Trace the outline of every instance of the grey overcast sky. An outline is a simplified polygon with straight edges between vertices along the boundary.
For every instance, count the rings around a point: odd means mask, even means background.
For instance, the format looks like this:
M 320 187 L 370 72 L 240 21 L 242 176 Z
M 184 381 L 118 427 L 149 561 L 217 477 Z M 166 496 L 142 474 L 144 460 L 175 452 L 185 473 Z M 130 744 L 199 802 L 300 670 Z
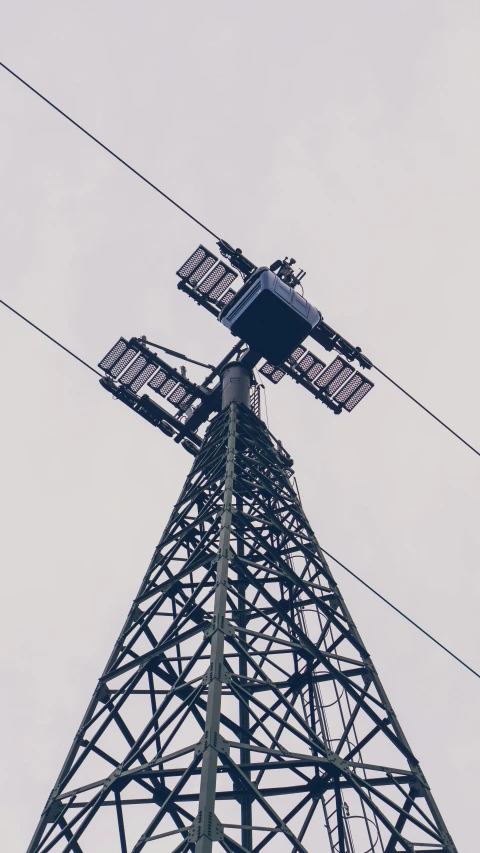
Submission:
M 475 445 L 479 444 L 478 370 L 480 151 L 480 5 L 472 0 L 328 0 L 227 0 L 31 2 L 6 0 L 0 14 L 0 58 L 260 265 L 290 252 L 308 272 L 304 291 L 328 321 Z M 2 616 L 0 623 L 2 769 L 0 783 L 2 850 L 23 853 L 192 460 L 185 451 L 109 397 L 89 372 L 2 308 L 0 315 L 2 374 Z M 215 249 L 207 235 L 0 69 L 1 296 L 95 365 L 119 336 L 143 335 L 211 363 L 232 344 L 228 332 L 175 288 L 175 270 L 200 241 Z M 303 502 L 321 543 L 471 664 L 480 669 L 478 609 L 480 597 L 478 484 L 480 460 L 379 377 L 373 392 L 351 415 L 336 416 L 288 380 L 267 388 L 269 426 L 294 456 Z M 473 850 L 478 833 L 478 793 L 480 682 L 335 566 L 331 566 L 460 851 Z

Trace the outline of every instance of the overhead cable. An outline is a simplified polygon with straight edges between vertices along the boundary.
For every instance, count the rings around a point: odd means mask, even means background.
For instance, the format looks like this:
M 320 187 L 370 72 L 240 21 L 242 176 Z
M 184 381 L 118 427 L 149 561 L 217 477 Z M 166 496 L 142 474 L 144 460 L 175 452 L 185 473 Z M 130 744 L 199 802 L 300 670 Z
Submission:
M 148 185 L 217 240 L 221 238 L 198 219 L 132 166 L 66 113 L 0 60 L 0 66 L 46 103 L 88 137 Z
M 98 376 L 102 377 L 102 374 L 93 367 L 87 362 L 42 329 L 3 300 L 0 298 L 0 303 L 36 330 L 55 344 Z
M 446 424 L 431 411 L 421 403 L 407 391 L 390 377 L 376 365 L 372 363 L 372 367 L 398 389 L 421 408 L 442 426 L 476 454 L 480 456 L 480 452 Z
M 32 92 L 34 93 L 88 137 L 168 201 L 217 240 L 221 240 L 219 236 L 162 190 L 87 130 L 15 72 L 4 63 L 0 61 L 0 66 Z M 480 452 L 445 423 L 377 366 L 372 364 L 373 368 L 404 394 L 408 397 L 455 437 L 476 454 L 480 456 Z
M 480 674 L 428 632 L 412 619 L 404 612 L 397 607 L 358 575 L 341 562 L 324 548 L 320 546 L 323 553 L 336 563 L 375 595 L 437 645 L 478 678 L 480 678 Z
M 473 674 L 480 679 L 480 674 L 476 671 L 408 616 L 358 575 L 346 566 L 324 548 L 322 546 L 321 551 L 336 563 L 348 573 L 421 632 Z M 2 304 L 13 313 L 51 341 L 87 368 L 98 376 L 103 376 L 98 371 L 87 362 L 27 318 L 3 300 L 0 298 L 0 303 Z

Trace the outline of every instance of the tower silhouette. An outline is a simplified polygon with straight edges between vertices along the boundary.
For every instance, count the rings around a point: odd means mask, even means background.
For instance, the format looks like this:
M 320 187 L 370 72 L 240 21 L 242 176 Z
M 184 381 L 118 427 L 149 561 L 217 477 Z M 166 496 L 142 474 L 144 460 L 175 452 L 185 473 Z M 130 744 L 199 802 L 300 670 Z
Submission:
M 223 381 L 223 409 L 211 420 L 204 439 L 42 815 L 27 853 L 155 853 L 210 853 L 213 844 L 228 853 L 248 851 L 358 853 L 455 853 L 455 849 L 415 755 L 408 743 L 304 513 L 293 478 L 291 458 L 248 405 L 248 372 L 236 366 Z
M 372 367 L 370 360 L 324 322 L 320 312 L 296 292 L 306 272 L 293 270 L 294 258 L 259 268 L 221 239 L 219 250 L 234 270 L 201 245 L 178 270 L 179 288 L 241 338 L 218 365 L 198 386 L 156 354 L 158 349 L 190 361 L 187 357 L 141 338 L 120 339 L 100 363 L 102 387 L 195 456 L 194 463 L 43 812 L 27 853 L 211 853 L 213 844 L 230 853 L 454 853 L 456 849 L 303 510 L 292 471 L 293 460 L 260 419 L 259 386 L 251 371 L 265 358 L 258 371 L 276 385 L 287 374 L 335 413 L 351 412 L 373 388 L 373 383 L 350 365 L 355 360 L 363 371 Z M 309 335 L 326 350 L 338 353 L 329 365 L 302 344 Z M 142 391 L 147 386 L 161 398 L 162 406 Z M 235 291 L 236 269 L 246 281 Z

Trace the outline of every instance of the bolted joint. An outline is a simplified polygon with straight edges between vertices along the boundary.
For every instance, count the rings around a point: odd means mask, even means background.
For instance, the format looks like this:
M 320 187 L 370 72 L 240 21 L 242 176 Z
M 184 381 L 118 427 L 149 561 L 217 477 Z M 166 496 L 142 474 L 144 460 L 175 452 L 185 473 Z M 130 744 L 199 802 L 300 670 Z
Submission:
M 104 681 L 99 687 L 96 699 L 104 704 L 106 704 L 110 701 L 112 693 Z
M 222 662 L 216 664 L 212 662 L 207 669 L 207 670 L 203 677 L 202 682 L 203 686 L 208 686 L 215 678 L 223 684 L 230 684 L 232 677 L 232 673 L 226 669 Z
M 199 841 L 203 835 L 212 841 L 222 841 L 224 837 L 224 833 L 223 826 L 213 812 L 204 813 L 200 811 L 188 831 L 188 841 L 195 843 Z
M 447 853 L 457 853 L 456 847 L 454 845 L 453 840 L 449 833 L 445 830 L 441 830 L 439 834 L 441 840 L 444 846 Z
M 340 599 L 337 593 L 333 592 L 332 594 L 324 595 L 323 600 L 334 610 L 338 608 L 340 604 Z
M 425 797 L 427 792 L 427 787 L 419 777 L 415 777 L 410 783 L 409 795 L 414 799 L 418 797 Z
M 365 689 L 368 689 L 372 683 L 374 679 L 375 670 L 372 663 L 370 658 L 366 658 L 363 662 L 363 670 L 362 677 L 364 684 Z
M 228 743 L 218 731 L 206 731 L 196 746 L 194 752 L 194 757 L 197 757 L 205 752 L 207 748 L 211 747 L 219 753 L 226 755 L 230 755 L 230 747 Z
M 329 781 L 330 779 L 318 776 L 314 776 L 307 784 L 307 786 L 311 796 L 314 801 L 318 801 L 325 793 L 328 787 Z
M 118 765 L 115 769 L 110 776 L 105 779 L 103 787 L 105 789 L 109 788 L 118 778 L 121 774 L 123 770 L 122 765 Z
M 240 781 L 234 780 L 233 789 L 236 794 L 235 798 L 237 802 L 241 804 L 246 803 L 252 804 L 255 800 L 255 792 L 251 789 L 258 789 L 258 784 L 252 781 L 249 787 L 247 787 Z
M 231 559 L 232 553 L 229 546 L 223 548 L 222 549 L 221 547 L 217 553 L 217 558 L 218 560 L 223 559 L 229 560 Z M 223 528 L 228 530 L 230 529 L 228 528 Z
M 131 610 L 130 615 L 129 613 L 129 618 L 131 621 L 135 621 L 142 617 L 143 616 L 143 612 L 139 606 L 135 604 Z
M 220 631 L 226 636 L 234 637 L 235 631 L 233 625 L 225 616 L 218 614 L 214 617 L 212 622 L 208 624 L 204 631 L 204 638 L 207 639 L 212 636 L 216 631 Z
M 61 813 L 64 807 L 64 805 L 61 800 L 54 799 L 48 803 L 45 809 L 44 813 L 45 819 L 47 823 L 53 823 L 57 820 Z
M 330 750 L 326 750 L 326 758 L 329 762 L 336 770 L 341 772 L 347 775 L 351 775 L 351 768 L 347 761 L 342 758 L 336 753 Z

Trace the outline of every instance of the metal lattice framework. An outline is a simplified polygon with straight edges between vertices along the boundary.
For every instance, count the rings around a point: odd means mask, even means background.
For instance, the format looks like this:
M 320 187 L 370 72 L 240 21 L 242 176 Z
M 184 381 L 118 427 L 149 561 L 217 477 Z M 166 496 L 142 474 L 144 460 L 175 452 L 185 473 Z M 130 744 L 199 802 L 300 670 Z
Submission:
M 296 851 L 450 853 L 456 850 L 307 520 L 292 482 L 289 458 L 256 415 L 234 401 L 213 420 L 77 734 L 29 848 L 29 853 L 117 853 L 211 851 L 213 842 L 227 853 Z

